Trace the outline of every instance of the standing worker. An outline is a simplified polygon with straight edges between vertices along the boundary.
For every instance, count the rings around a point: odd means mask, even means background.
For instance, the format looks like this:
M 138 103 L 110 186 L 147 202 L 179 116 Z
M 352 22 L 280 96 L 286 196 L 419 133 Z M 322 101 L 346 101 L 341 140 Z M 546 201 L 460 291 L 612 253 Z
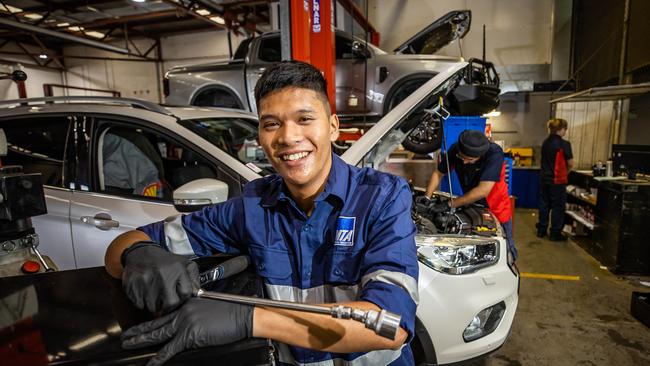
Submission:
M 554 241 L 563 241 L 567 238 L 561 233 L 564 223 L 566 196 L 566 186 L 568 182 L 568 172 L 573 168 L 573 158 L 571 144 L 562 138 L 566 134 L 568 123 L 565 119 L 553 118 L 546 123 L 550 134 L 543 143 L 541 153 L 542 157 L 541 164 L 540 181 L 539 218 L 537 225 L 537 236 L 541 238 L 547 235 L 547 230 L 549 222 L 549 212 L 550 210 L 551 222 L 549 240 Z
M 268 338 L 277 342 L 280 364 L 414 365 L 409 341 L 413 338 L 418 297 L 418 264 L 414 237 L 416 230 L 411 215 L 412 194 L 404 179 L 367 168 L 361 169 L 347 164 L 331 151 L 332 142 L 338 138 L 339 118 L 330 111 L 325 80 L 319 70 L 303 62 L 282 62 L 267 68 L 255 86 L 255 95 L 259 117 L 259 142 L 277 173 L 246 184 L 242 195 L 191 214 L 175 216 L 120 235 L 109 246 L 105 257 L 106 269 L 114 278 L 121 278 L 126 293 L 136 306 L 154 311 L 174 311 L 150 322 L 135 326 L 122 334 L 123 346 L 129 348 L 166 344 L 148 364 L 159 365 L 185 349 L 227 344 L 249 337 Z M 216 252 L 248 254 L 256 271 L 264 280 L 267 293 L 272 299 L 317 304 L 338 304 L 369 310 L 384 309 L 402 316 L 395 340 L 382 337 L 360 323 L 318 314 L 259 306 L 254 306 L 190 297 L 198 282 L 197 267 L 185 255 L 209 256 Z
M 475 202 L 487 206 L 501 223 L 506 235 L 506 240 L 513 259 L 517 259 L 517 252 L 512 235 L 512 210 L 505 177 L 504 153 L 500 146 L 489 141 L 483 132 L 475 130 L 464 130 L 458 138 L 458 142 L 451 145 L 446 156 L 442 154 L 439 164 L 432 174 L 426 190 L 426 197 L 430 198 L 438 187 L 448 170 L 455 170 L 459 179 L 462 189 L 465 194 L 452 200 L 441 203 L 444 207 L 434 207 L 434 211 L 440 212 L 452 208 L 464 206 Z M 446 166 L 448 161 L 450 169 Z

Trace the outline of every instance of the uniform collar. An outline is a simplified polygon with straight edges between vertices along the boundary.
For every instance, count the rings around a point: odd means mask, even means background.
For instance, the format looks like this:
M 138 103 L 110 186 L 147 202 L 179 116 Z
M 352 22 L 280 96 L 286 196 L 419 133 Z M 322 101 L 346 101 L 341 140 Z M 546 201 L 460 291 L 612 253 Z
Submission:
M 314 201 L 320 201 L 324 200 L 331 195 L 338 198 L 342 202 L 344 202 L 348 189 L 349 173 L 348 165 L 337 155 L 332 152 L 332 164 L 324 190 Z M 267 190 L 261 195 L 261 205 L 264 207 L 271 207 L 276 206 L 278 201 L 293 201 L 288 189 L 286 186 L 282 177 L 276 174 L 271 178 Z

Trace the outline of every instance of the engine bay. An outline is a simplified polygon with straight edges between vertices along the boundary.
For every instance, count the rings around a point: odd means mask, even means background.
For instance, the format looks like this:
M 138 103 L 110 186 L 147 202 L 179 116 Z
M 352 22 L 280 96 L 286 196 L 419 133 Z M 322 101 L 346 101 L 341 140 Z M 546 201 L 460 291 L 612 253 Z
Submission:
M 488 208 L 478 204 L 473 204 L 453 209 L 449 208 L 443 211 L 439 211 L 440 204 L 445 203 L 450 199 L 448 196 L 435 194 L 431 199 L 426 199 L 423 195 L 414 193 L 413 207 L 412 212 L 413 219 L 417 227 L 418 233 L 425 234 L 460 234 L 465 235 L 496 236 L 498 232 L 498 222 Z

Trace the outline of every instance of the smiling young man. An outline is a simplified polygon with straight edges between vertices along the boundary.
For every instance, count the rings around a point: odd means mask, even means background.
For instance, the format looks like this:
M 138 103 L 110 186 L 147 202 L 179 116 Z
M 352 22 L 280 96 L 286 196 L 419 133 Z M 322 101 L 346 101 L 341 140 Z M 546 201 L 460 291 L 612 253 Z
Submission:
M 403 179 L 369 169 L 360 169 L 348 165 L 332 152 L 331 144 L 338 136 L 338 118 L 330 112 L 324 77 L 316 68 L 302 62 L 282 62 L 267 69 L 256 85 L 255 92 L 259 116 L 259 141 L 277 174 L 250 182 L 241 196 L 192 214 L 173 217 L 121 235 L 112 242 L 106 254 L 106 268 L 111 275 L 122 280 L 126 293 L 137 306 L 155 311 L 179 308 L 163 317 L 127 330 L 123 335 L 123 345 L 130 348 L 166 343 L 150 364 L 160 364 L 184 349 L 231 343 L 247 337 L 269 338 L 277 342 L 280 363 L 288 364 L 349 365 L 413 365 L 413 358 L 408 342 L 413 336 L 418 293 L 417 284 L 418 268 L 414 238 L 415 228 L 411 218 L 411 192 Z M 216 252 L 249 254 L 254 268 L 264 280 L 268 297 L 279 300 L 325 304 L 337 303 L 364 309 L 384 309 L 401 315 L 402 319 L 396 340 L 382 338 L 358 322 L 331 318 L 325 315 L 228 303 L 219 301 L 190 298 L 198 282 L 196 266 L 179 254 L 206 256 Z
M 443 203 L 444 207 L 434 207 L 434 211 L 441 211 L 451 208 L 461 207 L 475 202 L 487 206 L 497 218 L 504 228 L 507 243 L 513 258 L 517 259 L 517 252 L 512 235 L 512 212 L 505 175 L 504 154 L 500 146 L 489 141 L 483 132 L 474 130 L 464 130 L 460 135 L 457 143 L 452 144 L 447 155 L 441 154 L 440 162 L 430 178 L 425 195 L 430 198 L 438 187 L 441 181 L 448 171 L 456 171 L 462 189 L 464 194 L 449 203 Z

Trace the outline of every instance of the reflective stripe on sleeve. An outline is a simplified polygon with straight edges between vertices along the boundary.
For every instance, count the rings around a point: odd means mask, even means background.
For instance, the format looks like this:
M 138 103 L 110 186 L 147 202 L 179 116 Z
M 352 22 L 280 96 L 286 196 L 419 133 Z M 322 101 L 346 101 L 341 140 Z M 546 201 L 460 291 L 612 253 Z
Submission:
M 340 286 L 324 285 L 318 286 L 306 289 L 301 289 L 297 287 L 285 285 L 275 285 L 266 283 L 265 286 L 268 294 L 271 299 L 277 300 L 307 303 L 323 303 L 346 302 L 354 301 L 358 300 L 359 289 L 359 285 L 338 285 Z
M 404 273 L 384 270 L 377 270 L 377 271 L 367 274 L 361 280 L 362 287 L 371 281 L 378 281 L 394 285 L 403 288 L 410 296 L 417 306 L 419 302 L 419 295 L 417 281 L 412 277 Z
M 183 225 L 182 219 L 182 215 L 178 215 L 174 216 L 170 216 L 164 220 L 164 230 L 166 242 L 169 251 L 181 255 L 191 255 L 195 254 Z

